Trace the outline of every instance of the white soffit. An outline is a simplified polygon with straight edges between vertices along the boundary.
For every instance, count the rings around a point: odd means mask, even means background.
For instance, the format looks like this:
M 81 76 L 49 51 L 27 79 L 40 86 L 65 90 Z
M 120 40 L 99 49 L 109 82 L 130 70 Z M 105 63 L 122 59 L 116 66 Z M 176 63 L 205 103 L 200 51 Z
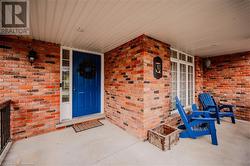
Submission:
M 250 0 L 189 0 L 187 1 L 181 0 L 90 0 L 30 0 L 31 5 L 31 36 L 36 39 L 60 44 L 71 47 L 104 53 L 142 34 L 145 34 L 167 43 L 176 48 L 193 55 L 206 56 L 211 56 L 246 51 L 250 51 Z

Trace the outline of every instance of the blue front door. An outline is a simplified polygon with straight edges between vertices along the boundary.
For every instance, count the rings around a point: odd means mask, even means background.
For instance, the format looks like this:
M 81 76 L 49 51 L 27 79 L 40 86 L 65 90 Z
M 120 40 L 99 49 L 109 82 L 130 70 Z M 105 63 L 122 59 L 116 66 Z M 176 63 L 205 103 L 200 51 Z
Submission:
M 100 112 L 101 100 L 101 56 L 97 55 L 86 53 L 75 51 L 73 51 L 73 86 L 72 90 L 73 98 L 73 117 L 77 117 L 91 114 L 98 113 Z

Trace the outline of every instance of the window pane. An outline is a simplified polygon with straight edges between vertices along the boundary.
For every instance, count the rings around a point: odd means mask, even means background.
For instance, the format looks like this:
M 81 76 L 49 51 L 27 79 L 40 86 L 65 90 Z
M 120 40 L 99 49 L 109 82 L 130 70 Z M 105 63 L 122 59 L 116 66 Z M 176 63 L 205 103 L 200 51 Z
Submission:
M 63 90 L 68 91 L 69 89 L 69 71 L 63 71 L 62 74 L 62 90 L 65 91 Z
M 70 54 L 69 50 L 67 50 L 63 49 L 62 54 L 62 58 L 65 59 L 69 59 L 69 52 Z
M 62 60 L 62 66 L 70 67 L 69 66 L 69 61 L 67 60 Z
M 180 99 L 183 105 L 186 106 L 186 65 L 184 64 L 180 64 Z
M 176 58 L 177 60 L 177 52 L 173 50 L 171 50 L 171 56 L 172 58 Z
M 63 49 L 62 52 L 62 80 L 61 84 L 62 92 L 61 90 L 62 96 L 62 102 L 69 102 L 70 96 L 70 91 L 69 91 L 70 83 L 69 76 L 70 76 L 69 69 L 70 64 L 69 62 L 69 58 L 70 52 L 69 50 Z
M 191 105 L 193 102 L 193 67 L 192 66 L 188 66 L 188 105 Z
M 193 63 L 193 58 L 189 56 L 188 57 L 188 62 Z
M 186 55 L 181 53 L 179 53 L 179 59 L 185 61 L 186 61 Z
M 172 93 L 171 96 L 171 109 L 174 110 L 176 109 L 175 98 L 177 95 L 177 63 L 175 62 L 171 62 L 171 78 L 172 76 L 171 85 L 172 90 L 171 93 Z
M 62 102 L 69 102 L 69 95 L 62 95 Z

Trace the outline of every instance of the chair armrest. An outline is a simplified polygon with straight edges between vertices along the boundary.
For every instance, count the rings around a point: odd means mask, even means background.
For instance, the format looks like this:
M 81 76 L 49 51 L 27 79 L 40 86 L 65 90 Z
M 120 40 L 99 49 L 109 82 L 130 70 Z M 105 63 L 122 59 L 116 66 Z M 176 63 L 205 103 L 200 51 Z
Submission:
M 192 111 L 192 115 L 193 117 L 197 116 L 201 116 L 202 115 L 209 118 L 210 116 L 210 112 L 208 111 Z
M 210 109 L 215 109 L 215 111 L 220 109 L 219 108 L 217 105 L 206 105 L 206 106 L 205 110 L 210 112 Z
M 193 121 L 190 123 L 190 127 L 191 127 L 204 123 L 214 123 L 215 122 L 215 118 L 192 118 Z
M 219 107 L 219 109 L 227 108 L 231 108 L 235 107 L 235 105 L 229 104 L 220 104 Z
M 212 108 L 216 108 L 218 106 L 214 105 L 206 105 L 206 107 L 207 107 L 210 108 L 208 107 Z
M 215 121 L 215 118 L 192 118 L 192 120 L 197 120 L 206 122 L 207 121 Z

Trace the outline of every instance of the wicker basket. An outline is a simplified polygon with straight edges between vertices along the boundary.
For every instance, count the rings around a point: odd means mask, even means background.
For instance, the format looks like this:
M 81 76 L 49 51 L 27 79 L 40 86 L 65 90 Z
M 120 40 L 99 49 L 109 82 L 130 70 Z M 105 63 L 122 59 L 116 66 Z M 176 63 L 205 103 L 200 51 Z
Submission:
M 179 130 L 176 128 L 169 126 L 165 124 L 163 124 L 155 128 L 148 131 L 148 141 L 152 144 L 156 146 L 164 151 L 167 149 L 170 150 L 173 145 L 177 144 L 177 143 L 179 139 Z

